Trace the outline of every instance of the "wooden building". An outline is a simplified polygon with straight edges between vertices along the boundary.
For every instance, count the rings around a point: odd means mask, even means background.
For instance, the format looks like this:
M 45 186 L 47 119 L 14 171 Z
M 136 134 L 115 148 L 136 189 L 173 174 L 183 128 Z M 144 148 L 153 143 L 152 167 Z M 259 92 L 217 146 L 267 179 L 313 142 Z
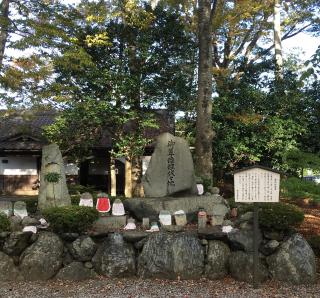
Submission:
M 57 114 L 56 111 L 49 110 L 33 112 L 29 110 L 23 111 L 9 112 L 5 110 L 1 111 L 0 126 L 0 194 L 17 195 L 36 195 L 38 192 L 41 164 L 41 155 L 42 147 L 48 143 L 42 133 L 43 127 L 52 124 Z M 98 189 L 110 192 L 110 154 L 109 152 L 112 147 L 111 137 L 107 127 L 105 133 L 98 145 L 92 148 L 92 155 L 85 158 L 80 162 L 76 163 L 69 162 L 66 156 L 65 158 L 66 173 L 68 182 L 88 186 L 93 186 Z M 159 129 L 151 129 L 145 132 L 146 136 L 153 138 L 163 132 L 174 132 L 174 117 L 165 110 L 154 110 L 159 122 Z M 124 190 L 124 160 L 120 158 L 116 162 L 117 184 L 117 193 L 121 194 Z M 148 161 L 153 151 L 153 146 L 149 146 L 146 150 L 144 160 Z

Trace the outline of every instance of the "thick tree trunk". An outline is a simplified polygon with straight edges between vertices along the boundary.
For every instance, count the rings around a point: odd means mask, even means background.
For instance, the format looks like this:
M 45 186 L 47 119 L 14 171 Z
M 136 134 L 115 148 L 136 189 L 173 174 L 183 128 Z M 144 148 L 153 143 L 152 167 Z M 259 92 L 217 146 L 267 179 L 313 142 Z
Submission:
M 135 157 L 134 159 L 133 157 L 132 168 L 132 192 L 134 197 L 143 197 L 144 195 L 143 187 L 142 184 L 141 180 L 142 176 L 142 157 Z
M 125 160 L 125 197 L 130 198 L 132 197 L 132 161 L 127 158 Z
M 1 12 L 0 19 L 0 70 L 2 67 L 3 62 L 5 47 L 7 41 L 9 25 L 10 22 L 9 17 L 9 8 L 10 0 L 2 0 L 1 4 L 0 5 L 0 14 Z
M 206 179 L 212 180 L 213 173 L 212 150 L 212 143 L 214 134 L 211 120 L 212 110 L 212 19 L 214 8 L 211 7 L 211 0 L 199 0 L 198 23 L 199 56 L 198 75 L 198 87 L 197 110 L 196 130 L 195 159 L 196 174 Z
M 282 51 L 281 32 L 281 28 L 280 7 L 280 2 L 279 0 L 275 0 L 274 7 L 274 37 L 275 57 L 275 73 L 276 81 L 280 82 L 283 78 L 283 60 Z
M 111 156 L 110 159 L 110 170 L 111 186 L 111 196 L 116 196 L 116 171 L 115 160 L 113 156 Z

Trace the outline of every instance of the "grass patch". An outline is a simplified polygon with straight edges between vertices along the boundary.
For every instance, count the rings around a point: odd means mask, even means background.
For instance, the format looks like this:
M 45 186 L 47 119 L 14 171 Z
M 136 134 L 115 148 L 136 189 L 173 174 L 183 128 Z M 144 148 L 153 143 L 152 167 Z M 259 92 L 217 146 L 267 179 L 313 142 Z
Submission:
M 281 196 L 285 198 L 296 200 L 310 199 L 313 201 L 320 202 L 320 185 L 315 183 L 315 182 L 303 180 L 300 179 L 295 177 L 291 177 L 289 178 L 281 181 Z

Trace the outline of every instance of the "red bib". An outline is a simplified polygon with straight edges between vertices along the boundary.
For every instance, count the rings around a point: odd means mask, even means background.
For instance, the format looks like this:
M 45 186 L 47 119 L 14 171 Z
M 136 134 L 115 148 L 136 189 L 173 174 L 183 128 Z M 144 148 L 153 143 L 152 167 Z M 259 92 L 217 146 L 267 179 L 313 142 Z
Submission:
M 98 198 L 97 201 L 96 208 L 99 212 L 103 212 L 104 213 L 109 212 L 111 208 L 110 201 L 107 197 L 101 197 L 103 198 Z

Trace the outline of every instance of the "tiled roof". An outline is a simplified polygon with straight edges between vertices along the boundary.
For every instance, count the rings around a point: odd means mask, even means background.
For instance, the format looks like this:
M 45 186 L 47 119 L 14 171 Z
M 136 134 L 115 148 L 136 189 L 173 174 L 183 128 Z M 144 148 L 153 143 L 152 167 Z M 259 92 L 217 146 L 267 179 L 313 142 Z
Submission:
M 56 112 L 52 111 L 42 111 L 32 112 L 28 110 L 26 111 L 15 111 L 13 112 L 1 111 L 0 126 L 0 150 L 19 150 L 17 151 L 26 150 L 24 151 L 33 150 L 41 150 L 42 146 L 47 143 L 46 139 L 42 135 L 42 128 L 53 123 Z
M 42 134 L 43 127 L 52 124 L 57 113 L 56 111 L 48 110 L 43 111 L 32 112 L 28 111 L 17 111 L 9 113 L 5 111 L 0 111 L 0 151 L 40 151 L 43 145 L 47 144 L 47 141 Z M 169 132 L 174 133 L 174 116 L 170 115 L 167 110 L 155 110 L 156 117 L 158 118 L 159 128 L 157 129 L 147 129 L 145 132 L 145 136 L 149 138 L 153 138 L 164 132 Z M 110 148 L 112 144 L 111 136 L 107 128 L 96 148 Z M 133 124 L 129 123 L 125 126 L 128 131 L 134 129 Z

